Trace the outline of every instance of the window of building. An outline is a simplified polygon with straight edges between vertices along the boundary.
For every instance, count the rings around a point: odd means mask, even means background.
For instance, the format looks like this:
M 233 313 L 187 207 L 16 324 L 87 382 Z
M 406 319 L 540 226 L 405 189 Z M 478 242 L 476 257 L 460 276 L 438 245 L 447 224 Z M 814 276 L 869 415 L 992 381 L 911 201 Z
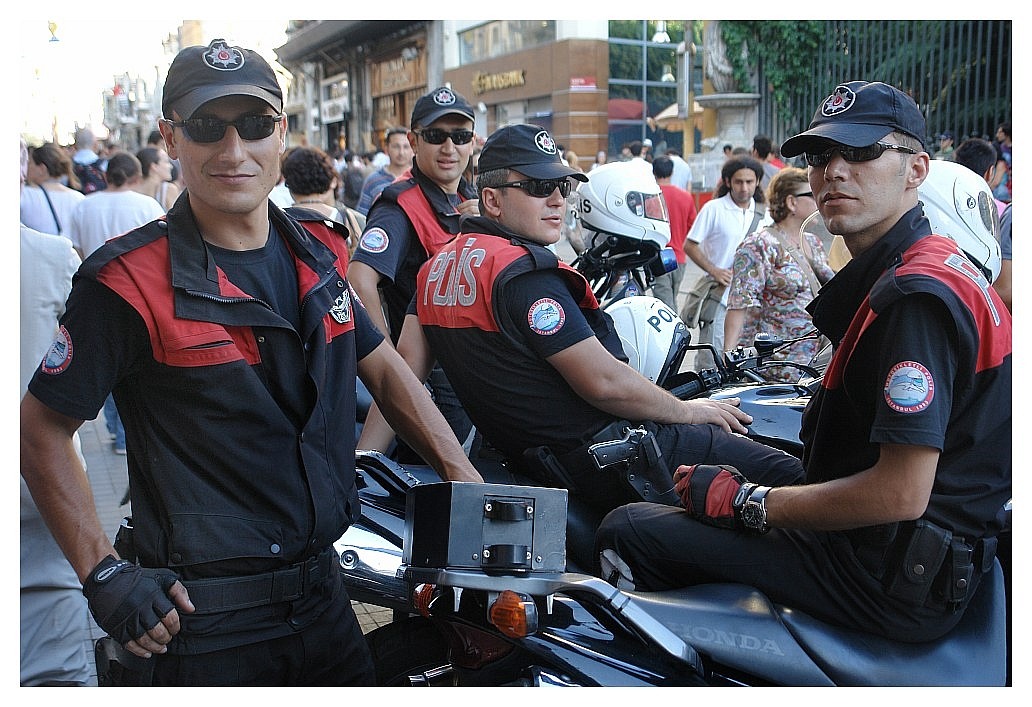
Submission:
M 636 140 L 652 139 L 654 149 L 668 147 L 683 151 L 683 135 L 679 132 L 667 130 L 655 123 L 654 117 L 677 101 L 678 71 L 677 45 L 684 39 L 684 28 L 692 25 L 687 21 L 613 20 L 609 22 L 609 155 L 619 155 L 622 146 Z
M 467 29 L 459 34 L 460 56 L 460 64 L 468 64 L 504 55 L 556 41 L 556 22 L 552 20 L 496 20 Z

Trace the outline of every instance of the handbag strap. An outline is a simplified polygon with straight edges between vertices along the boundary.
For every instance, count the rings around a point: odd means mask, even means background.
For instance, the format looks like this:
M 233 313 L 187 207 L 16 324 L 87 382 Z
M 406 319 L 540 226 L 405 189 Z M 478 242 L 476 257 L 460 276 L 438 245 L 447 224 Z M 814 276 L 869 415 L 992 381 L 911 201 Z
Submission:
M 55 210 L 47 191 L 44 187 L 40 186 L 40 188 L 47 203 L 51 213 L 57 229 L 57 234 L 61 234 L 62 229 L 61 224 Z

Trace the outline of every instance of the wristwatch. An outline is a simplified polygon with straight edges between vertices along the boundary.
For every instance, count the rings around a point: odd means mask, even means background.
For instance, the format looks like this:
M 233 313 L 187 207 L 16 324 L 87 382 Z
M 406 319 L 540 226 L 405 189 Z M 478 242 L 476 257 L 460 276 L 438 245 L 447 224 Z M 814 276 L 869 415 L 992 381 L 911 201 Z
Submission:
M 771 487 L 759 486 L 754 486 L 749 492 L 741 506 L 739 514 L 744 527 L 765 534 L 770 528 L 766 521 L 765 498 Z

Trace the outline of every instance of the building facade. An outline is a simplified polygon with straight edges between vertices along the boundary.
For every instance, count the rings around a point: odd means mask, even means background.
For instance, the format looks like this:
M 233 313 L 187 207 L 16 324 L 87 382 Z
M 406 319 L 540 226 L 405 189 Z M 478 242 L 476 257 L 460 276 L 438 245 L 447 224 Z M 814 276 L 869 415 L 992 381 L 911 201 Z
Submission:
M 447 85 L 466 97 L 476 108 L 475 128 L 482 138 L 507 123 L 537 123 L 550 130 L 557 142 L 580 155 L 588 166 L 600 150 L 615 158 L 624 143 L 649 138 L 690 153 L 695 143 L 680 136 L 685 98 L 681 55 L 684 21 L 532 20 L 453 20 L 393 21 L 298 21 L 293 24 L 286 44 L 276 50 L 278 61 L 294 75 L 286 100 L 291 144 L 313 144 L 335 153 L 345 146 L 360 153 L 380 148 L 387 128 L 406 126 L 415 100 L 436 86 Z M 654 119 L 665 110 L 673 119 L 664 124 Z

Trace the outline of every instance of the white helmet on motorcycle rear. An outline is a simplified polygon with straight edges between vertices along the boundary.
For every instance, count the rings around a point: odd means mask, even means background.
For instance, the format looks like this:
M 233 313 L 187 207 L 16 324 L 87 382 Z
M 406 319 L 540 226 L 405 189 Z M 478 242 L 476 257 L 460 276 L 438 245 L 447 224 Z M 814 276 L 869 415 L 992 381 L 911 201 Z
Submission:
M 640 160 L 605 164 L 594 169 L 588 174 L 589 180 L 578 188 L 580 205 L 579 215 L 583 228 L 593 232 L 588 239 L 592 245 L 597 238 L 614 235 L 637 241 L 645 240 L 656 244 L 658 250 L 668 245 L 670 238 L 670 224 L 665 200 L 648 163 Z
M 647 296 L 635 296 L 619 299 L 604 310 L 612 317 L 630 366 L 654 383 L 661 384 L 664 379 L 677 371 L 672 369 L 680 366 L 689 337 L 689 331 L 675 312 L 659 299 Z
M 933 233 L 947 237 L 955 241 L 970 259 L 982 268 L 990 282 L 996 281 L 1001 269 L 1001 249 L 998 241 L 999 227 L 999 214 L 989 186 L 983 178 L 962 164 L 941 160 L 931 160 L 928 176 L 917 190 Z

